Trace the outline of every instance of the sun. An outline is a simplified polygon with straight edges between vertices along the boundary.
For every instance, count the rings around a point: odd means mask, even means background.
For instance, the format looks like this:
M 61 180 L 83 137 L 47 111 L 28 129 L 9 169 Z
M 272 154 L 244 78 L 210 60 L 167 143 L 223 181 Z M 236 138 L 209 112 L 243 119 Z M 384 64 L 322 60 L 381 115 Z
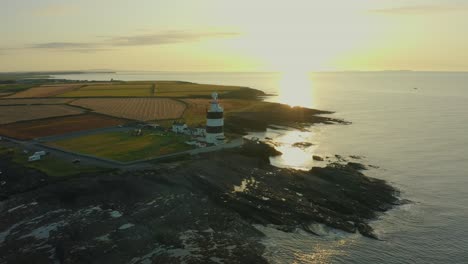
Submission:
M 289 72 L 284 72 L 280 73 L 280 78 L 278 84 L 278 102 L 282 103 L 287 104 L 293 107 L 298 106 L 313 108 L 315 104 L 314 101 L 313 90 L 313 86 L 312 82 L 311 75 L 305 71 L 293 71 Z

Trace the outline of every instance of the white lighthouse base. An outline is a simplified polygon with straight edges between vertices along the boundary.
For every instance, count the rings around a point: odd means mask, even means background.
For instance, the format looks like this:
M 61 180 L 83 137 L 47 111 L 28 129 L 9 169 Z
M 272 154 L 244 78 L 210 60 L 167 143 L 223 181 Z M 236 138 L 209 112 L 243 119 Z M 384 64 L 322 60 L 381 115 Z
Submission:
M 224 133 L 207 133 L 205 139 L 207 143 L 219 145 L 220 144 L 224 144 L 225 142 L 225 140 Z

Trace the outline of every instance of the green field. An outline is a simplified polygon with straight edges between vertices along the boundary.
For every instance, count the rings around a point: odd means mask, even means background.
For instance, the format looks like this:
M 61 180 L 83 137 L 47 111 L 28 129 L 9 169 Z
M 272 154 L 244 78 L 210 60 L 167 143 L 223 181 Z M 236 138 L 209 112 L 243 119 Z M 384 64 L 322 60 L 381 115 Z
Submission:
M 59 97 L 147 97 L 152 96 L 151 90 L 149 88 L 145 89 L 114 89 L 92 90 L 78 90 L 65 93 L 58 96 Z
M 91 85 L 85 86 L 79 89 L 80 90 L 82 91 L 87 90 L 120 90 L 139 89 L 148 89 L 152 87 L 152 85 L 150 84 L 111 84 L 109 85 Z
M 0 91 L 1 93 L 12 92 L 12 93 L 22 91 L 33 87 L 37 85 L 29 84 L 0 84 Z
M 82 173 L 102 172 L 110 169 L 107 169 L 98 167 L 79 164 L 75 164 L 69 161 L 46 155 L 42 160 L 32 162 L 28 162 L 28 156 L 31 154 L 26 154 L 22 152 L 17 148 L 7 148 L 0 145 L 0 155 L 13 155 L 12 160 L 16 163 L 20 164 L 26 167 L 33 168 L 43 172 L 49 176 L 56 177 L 70 176 Z
M 221 95 L 227 93 L 244 89 L 244 87 L 189 83 L 190 82 L 166 81 L 156 81 L 152 82 L 144 81 L 140 82 L 134 81 L 132 82 L 120 82 L 113 84 L 90 85 L 82 87 L 78 90 L 65 93 L 60 95 L 60 97 L 154 97 L 175 97 L 179 98 L 190 97 L 209 97 L 214 91 Z
M 180 82 L 160 81 L 156 82 L 155 91 L 155 96 L 162 97 L 183 97 L 206 96 L 210 96 L 214 92 L 221 94 L 228 92 L 242 89 L 242 87 L 232 86 L 215 85 L 203 84 L 190 83 Z
M 134 136 L 131 132 L 112 132 L 89 135 L 53 142 L 49 145 L 55 146 L 72 151 L 124 162 L 132 161 L 164 155 L 191 149 L 193 148 L 183 142 L 190 139 L 189 137 L 170 133 L 163 135 L 158 132 L 150 130 L 143 130 L 143 136 Z

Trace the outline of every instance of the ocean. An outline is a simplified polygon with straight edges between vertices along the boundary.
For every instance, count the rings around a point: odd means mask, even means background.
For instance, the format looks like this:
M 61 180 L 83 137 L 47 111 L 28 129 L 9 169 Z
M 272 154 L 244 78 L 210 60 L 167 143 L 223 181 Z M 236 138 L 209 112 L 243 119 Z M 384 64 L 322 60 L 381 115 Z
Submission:
M 240 85 L 262 90 L 271 95 L 266 100 L 336 112 L 330 116 L 353 122 L 349 125 L 315 125 L 306 131 L 271 129 L 264 133 L 255 133 L 259 137 L 271 137 L 280 144 L 279 149 L 284 155 L 271 160 L 275 166 L 305 169 L 324 164 L 312 159 L 312 155 L 331 156 L 338 154 L 347 158 L 351 155 L 363 156 L 359 162 L 379 166 L 364 172 L 369 176 L 384 179 L 401 191 L 401 198 L 411 201 L 382 214 L 371 223 L 381 240 L 368 239 L 356 234 L 349 234 L 319 225 L 311 226 L 323 236 L 314 236 L 299 230 L 292 233 L 285 233 L 270 227 L 257 226 L 267 235 L 263 242 L 266 246 L 265 257 L 272 263 L 468 263 L 468 73 L 446 72 L 417 72 L 402 71 L 398 72 L 290 73 L 189 73 L 167 72 L 128 72 L 64 75 L 58 75 L 53 77 L 80 80 L 176 80 L 215 84 Z M 303 149 L 292 146 L 296 142 L 313 142 L 311 147 Z

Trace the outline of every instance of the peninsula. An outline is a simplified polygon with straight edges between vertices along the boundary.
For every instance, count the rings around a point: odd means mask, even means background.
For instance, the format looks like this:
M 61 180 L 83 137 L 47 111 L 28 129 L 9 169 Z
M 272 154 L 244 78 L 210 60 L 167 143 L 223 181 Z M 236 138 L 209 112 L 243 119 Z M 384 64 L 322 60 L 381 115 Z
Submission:
M 193 146 L 184 143 L 198 136 L 169 131 L 176 120 L 194 128 L 206 122 L 208 103 L 213 92 L 218 92 L 225 112 L 224 131 L 226 138 L 240 138 L 249 131 L 262 131 L 273 125 L 298 128 L 317 123 L 344 123 L 344 121 L 321 116 L 328 112 L 261 101 L 264 92 L 245 87 L 210 85 L 173 81 L 133 82 L 84 82 L 48 83 L 42 80 L 40 84 L 4 83 L 0 88 L 6 91 L 0 99 L 0 136 L 0 200 L 0 262 L 43 263 L 57 262 L 76 263 L 151 263 L 196 262 L 267 263 L 263 257 L 262 234 L 254 225 L 266 225 L 289 233 L 299 228 L 316 235 L 312 224 L 320 224 L 377 239 L 367 222 L 398 203 L 397 191 L 382 180 L 366 177 L 362 172 L 366 165 L 348 161 L 342 157 L 322 168 L 316 167 L 308 171 L 276 168 L 269 163 L 269 156 L 282 155 L 266 142 L 246 140 L 238 147 L 190 155 L 169 156 L 163 159 L 152 158 Z M 28 161 L 29 154 L 46 150 L 39 160 Z M 127 164 L 135 157 L 146 159 L 142 162 Z M 219 122 L 213 117 L 211 124 Z M 111 162 L 124 162 L 118 166 Z

